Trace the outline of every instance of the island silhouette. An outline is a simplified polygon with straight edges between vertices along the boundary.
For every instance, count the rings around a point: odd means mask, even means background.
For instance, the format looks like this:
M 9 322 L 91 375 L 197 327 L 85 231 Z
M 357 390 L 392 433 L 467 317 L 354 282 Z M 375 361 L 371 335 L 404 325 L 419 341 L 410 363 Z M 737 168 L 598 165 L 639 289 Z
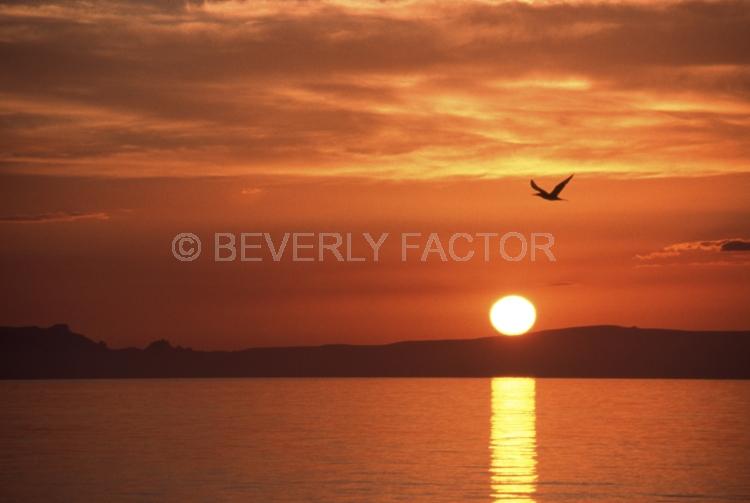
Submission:
M 0 379 L 217 377 L 478 377 L 503 376 L 630 378 L 701 378 L 750 379 L 750 331 L 689 331 L 612 326 L 587 326 L 533 332 L 520 337 L 493 336 L 473 339 L 408 341 L 382 345 L 354 345 L 342 344 L 290 347 L 262 347 L 233 351 L 203 351 L 173 346 L 166 340 L 155 341 L 144 349 L 133 348 L 113 349 L 70 330 L 68 326 L 60 324 L 49 327 L 0 327 Z

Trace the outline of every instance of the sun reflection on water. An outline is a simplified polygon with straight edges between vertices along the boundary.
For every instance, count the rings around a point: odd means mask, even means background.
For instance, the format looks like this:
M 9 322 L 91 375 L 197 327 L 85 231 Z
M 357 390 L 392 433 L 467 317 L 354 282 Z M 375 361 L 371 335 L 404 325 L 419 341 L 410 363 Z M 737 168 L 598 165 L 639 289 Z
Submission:
M 530 378 L 494 378 L 491 382 L 492 387 L 491 400 L 492 411 L 491 416 L 491 432 L 490 441 L 491 461 L 490 472 L 492 496 L 495 502 L 533 503 L 537 480 L 536 433 L 535 412 L 535 380 Z

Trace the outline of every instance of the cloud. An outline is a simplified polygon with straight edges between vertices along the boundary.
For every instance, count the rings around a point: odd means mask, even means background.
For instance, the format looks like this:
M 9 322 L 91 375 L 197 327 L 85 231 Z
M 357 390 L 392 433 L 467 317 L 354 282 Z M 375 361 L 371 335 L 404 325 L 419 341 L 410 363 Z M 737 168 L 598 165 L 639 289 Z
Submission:
M 82 212 L 54 212 L 50 213 L 44 213 L 29 215 L 0 216 L 0 223 L 12 223 L 23 224 L 69 222 L 84 220 L 106 220 L 110 219 L 110 214 L 103 212 L 94 212 L 90 213 Z
M 577 171 L 703 172 L 709 170 L 744 171 L 750 154 L 750 52 L 742 42 L 750 28 L 750 3 L 732 0 L 659 4 L 581 2 L 540 4 L 467 2 L 451 6 L 427 2 L 186 2 L 104 1 L 94 10 L 72 2 L 0 4 L 0 103 L 0 170 L 122 176 L 271 173 L 320 174 L 340 173 L 390 177 L 507 174 L 526 170 L 566 172 L 574 165 Z
M 749 265 L 750 261 L 745 254 L 739 254 L 735 256 L 727 256 L 727 252 L 737 252 L 750 251 L 750 239 L 738 238 L 730 238 L 726 239 L 683 242 L 671 244 L 659 250 L 634 257 L 645 266 L 676 265 Z
M 551 282 L 546 285 L 546 286 L 553 287 L 565 287 L 576 286 L 579 284 L 578 283 L 570 281 L 554 281 L 556 282 Z
M 750 251 L 750 240 L 730 240 L 723 242 L 720 249 L 724 252 L 746 251 Z
M 259 187 L 245 187 L 240 190 L 240 194 L 247 196 L 256 196 L 262 193 L 263 193 L 263 189 Z

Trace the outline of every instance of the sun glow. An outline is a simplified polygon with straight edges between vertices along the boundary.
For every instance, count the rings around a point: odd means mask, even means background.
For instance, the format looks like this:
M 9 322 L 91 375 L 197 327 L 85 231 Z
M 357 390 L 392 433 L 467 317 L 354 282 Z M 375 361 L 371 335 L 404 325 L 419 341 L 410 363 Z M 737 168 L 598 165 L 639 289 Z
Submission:
M 536 320 L 536 311 L 534 305 L 527 299 L 518 295 L 510 295 L 502 298 L 495 302 L 491 308 L 489 314 L 491 323 L 496 330 L 504 335 L 515 336 L 525 333 L 533 326 Z

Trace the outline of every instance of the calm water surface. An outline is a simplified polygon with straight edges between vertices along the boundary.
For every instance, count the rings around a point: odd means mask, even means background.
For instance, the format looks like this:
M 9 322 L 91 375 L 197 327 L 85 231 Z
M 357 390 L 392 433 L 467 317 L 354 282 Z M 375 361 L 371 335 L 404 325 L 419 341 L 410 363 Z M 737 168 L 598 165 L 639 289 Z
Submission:
M 497 379 L 274 379 L 23 381 L 0 382 L 0 499 L 7 501 L 398 501 L 603 502 L 632 501 L 750 501 L 750 381 Z

